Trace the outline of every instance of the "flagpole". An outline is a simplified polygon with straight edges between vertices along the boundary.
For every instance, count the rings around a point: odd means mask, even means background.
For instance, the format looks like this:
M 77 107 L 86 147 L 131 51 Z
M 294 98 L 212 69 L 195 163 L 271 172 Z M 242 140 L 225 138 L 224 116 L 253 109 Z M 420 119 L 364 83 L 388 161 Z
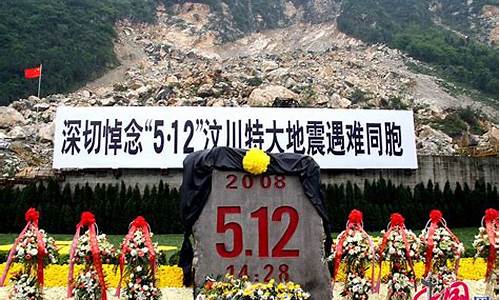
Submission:
M 39 128 L 38 117 L 38 106 L 36 106 L 36 116 L 35 121 L 36 125 L 35 125 L 37 129 L 36 131 L 35 138 L 35 142 L 37 142 L 39 133 L 38 126 Z M 40 64 L 40 73 L 38 87 L 38 99 L 40 99 L 41 80 L 42 74 L 42 64 Z
M 42 64 L 40 64 L 40 74 L 39 78 L 38 91 L 38 98 L 40 98 L 41 81 L 42 75 Z

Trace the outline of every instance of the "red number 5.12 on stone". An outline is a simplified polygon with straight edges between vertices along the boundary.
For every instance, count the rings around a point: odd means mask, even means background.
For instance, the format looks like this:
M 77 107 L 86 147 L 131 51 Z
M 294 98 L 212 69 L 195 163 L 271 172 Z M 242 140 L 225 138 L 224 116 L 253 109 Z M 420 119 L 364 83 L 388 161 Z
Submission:
M 254 176 L 242 173 L 214 171 L 212 178 L 212 189 L 208 200 L 193 229 L 195 238 L 195 282 L 199 287 L 207 276 L 215 277 L 229 273 L 236 276 L 247 276 L 252 280 L 266 282 L 272 279 L 279 281 L 293 281 L 306 286 L 318 284 L 317 280 L 328 280 L 327 270 L 324 265 L 323 256 L 324 231 L 322 221 L 315 209 L 305 195 L 298 177 L 278 175 Z
M 231 230 L 233 234 L 233 245 L 232 250 L 227 250 L 225 243 L 216 243 L 217 252 L 221 257 L 228 258 L 233 258 L 242 254 L 243 250 L 243 229 L 241 225 L 236 222 L 226 222 L 226 214 L 241 214 L 243 209 L 239 206 L 225 206 L 217 208 L 217 233 L 224 233 Z M 299 215 L 296 209 L 290 206 L 280 206 L 273 211 L 272 216 L 272 222 L 281 222 L 286 214 L 289 220 L 288 225 L 282 236 L 272 248 L 271 257 L 277 258 L 282 257 L 299 257 L 300 249 L 284 249 L 286 245 L 290 240 L 298 227 L 299 219 Z M 252 234 L 256 233 L 258 237 L 258 257 L 269 257 L 270 252 L 269 245 L 269 218 L 268 207 L 261 207 L 250 214 L 250 218 L 256 220 L 257 224 L 256 229 Z M 244 251 L 246 256 L 252 256 L 252 249 Z

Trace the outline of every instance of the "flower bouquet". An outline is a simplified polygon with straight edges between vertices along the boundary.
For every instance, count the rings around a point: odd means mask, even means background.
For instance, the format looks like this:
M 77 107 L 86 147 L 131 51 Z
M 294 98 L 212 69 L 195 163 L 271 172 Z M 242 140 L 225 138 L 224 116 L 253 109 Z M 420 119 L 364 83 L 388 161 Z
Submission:
M 15 249 L 14 262 L 25 264 L 33 266 L 37 260 L 38 252 L 39 252 L 37 242 L 38 234 L 42 237 L 43 243 L 45 246 L 45 251 L 46 255 L 43 256 L 43 266 L 47 266 L 49 264 L 53 264 L 57 263 L 58 251 L 54 238 L 47 236 L 46 232 L 42 229 L 39 229 L 37 234 L 35 227 L 34 226 L 30 226 Z
M 123 299 L 152 300 L 161 298 L 161 292 L 156 283 L 154 276 L 146 269 L 138 265 L 133 271 L 129 271 L 130 274 L 128 283 L 124 289 L 122 296 Z
M 399 272 L 391 270 L 391 273 L 387 280 L 388 290 L 388 294 L 387 299 L 393 299 L 402 300 L 411 299 L 411 291 L 414 286 L 415 278 L 414 274 L 411 274 L 407 272 Z
M 473 245 L 476 250 L 475 259 L 480 257 L 485 259 L 487 262 L 487 271 L 485 276 L 485 280 L 487 284 L 486 292 L 492 296 L 498 297 L 499 293 L 499 214 L 497 210 L 493 209 L 487 209 L 482 221 L 482 225 L 479 229 L 479 231 L 474 240 Z
M 370 280 L 364 277 L 359 276 L 355 274 L 348 273 L 344 289 L 341 294 L 341 296 L 346 297 L 350 299 L 368 299 L 368 295 L 372 287 L 372 284 Z
M 12 277 L 11 280 L 14 283 L 12 288 L 9 293 L 9 299 L 14 300 L 24 300 L 28 299 L 33 300 L 42 300 L 43 298 L 42 289 L 37 279 L 37 277 L 32 275 L 28 273 L 19 272 Z
M 446 225 L 446 221 L 442 217 L 442 213 L 438 210 L 433 210 L 430 214 L 430 218 L 425 229 L 421 232 L 420 239 L 422 244 L 421 253 L 424 259 L 425 265 L 424 278 L 431 273 L 431 280 L 435 283 L 434 293 L 438 293 L 448 286 L 452 282 L 456 281 L 456 275 L 458 271 L 460 257 L 464 252 L 464 246 Z M 448 265 L 448 261 L 454 262 L 455 267 L 451 269 Z
M 76 278 L 74 285 L 74 289 L 73 291 L 75 299 L 86 299 L 90 300 L 90 299 L 94 300 L 101 299 L 102 295 L 101 294 L 100 282 L 99 284 L 98 274 L 93 266 L 86 266 L 84 271 L 80 272 Z
M 415 274 L 413 264 L 419 257 L 419 250 L 420 242 L 416 235 L 410 230 L 406 229 L 404 222 L 404 217 L 398 213 L 393 213 L 387 231 L 382 230 L 381 234 L 383 238 L 377 250 L 377 259 L 379 262 L 379 279 L 377 285 L 377 291 L 379 290 L 381 279 L 382 261 L 390 261 L 390 273 L 384 280 L 388 285 L 388 299 L 393 299 L 402 300 L 411 299 L 411 289 L 415 284 Z
M 58 251 L 53 238 L 47 236 L 44 230 L 38 228 L 39 212 L 31 207 L 25 214 L 26 225 L 14 243 L 13 247 L 11 248 L 3 274 L 0 280 L 0 286 L 3 286 L 9 269 L 13 262 L 22 263 L 23 269 L 12 277 L 13 287 L 10 293 L 11 299 L 43 299 L 42 294 L 44 282 L 44 267 L 50 263 L 57 263 Z
M 231 275 L 226 275 L 223 280 L 217 281 L 208 277 L 205 283 L 197 296 L 196 300 L 276 300 L 280 299 L 295 300 L 302 300 L 309 299 L 310 295 L 301 288 L 300 285 L 292 282 L 284 282 L 278 283 L 273 279 L 266 283 L 253 283 L 249 281 L 248 277 L 237 278 Z
M 156 254 L 158 250 L 156 243 L 152 243 L 151 238 L 154 235 L 150 232 L 149 225 L 143 217 L 139 216 L 131 223 L 129 232 L 122 243 L 122 251 L 120 257 L 120 279 L 116 293 L 117 298 L 121 295 L 123 299 L 147 299 L 156 300 L 160 298 L 161 294 L 160 290 L 157 286 L 155 278 L 157 267 L 157 261 Z M 121 283 L 124 275 L 127 277 L 126 285 L 122 293 L 120 293 Z
M 93 260 L 93 257 L 90 240 L 90 233 L 88 229 L 85 233 L 78 238 L 77 246 L 75 250 L 75 255 L 73 259 L 75 264 L 91 264 Z M 116 250 L 113 245 L 109 242 L 106 234 L 97 234 L 96 237 L 99 250 L 99 254 L 101 258 L 102 263 L 111 263 L 116 256 Z
M 374 245 L 369 235 L 364 231 L 362 223 L 362 213 L 357 210 L 352 210 L 346 228 L 337 238 L 337 244 L 333 246 L 333 253 L 331 258 L 333 261 L 333 281 L 335 282 L 341 262 L 345 262 L 345 267 L 346 281 L 341 295 L 350 299 L 367 299 L 369 290 L 373 287 L 373 259 L 375 258 Z M 370 280 L 365 280 L 365 271 L 371 263 L 372 267 L 372 275 Z
M 102 262 L 110 262 L 117 252 L 108 241 L 105 234 L 98 235 L 94 215 L 89 212 L 84 212 L 81 217 L 81 221 L 77 225 L 77 227 L 70 251 L 70 255 L 67 292 L 67 297 L 75 296 L 75 300 L 94 300 L 98 299 L 107 300 L 107 290 L 102 267 Z M 84 264 L 84 268 L 77 276 L 75 281 L 73 277 L 74 267 L 75 264 Z M 89 229 L 80 237 L 80 233 L 85 227 Z

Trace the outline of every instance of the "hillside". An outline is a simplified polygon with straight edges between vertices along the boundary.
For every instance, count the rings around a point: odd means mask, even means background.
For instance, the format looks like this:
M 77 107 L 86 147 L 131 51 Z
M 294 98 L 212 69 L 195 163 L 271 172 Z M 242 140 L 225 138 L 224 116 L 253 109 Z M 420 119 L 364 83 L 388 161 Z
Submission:
M 363 0 L 345 0 L 342 5 L 342 12 L 339 17 L 338 22 L 340 30 L 369 42 L 382 42 L 390 46 L 402 50 L 417 59 L 433 64 L 436 74 L 448 79 L 479 90 L 494 98 L 498 98 L 498 48 L 490 47 L 475 40 L 481 38 L 480 34 L 475 32 L 466 24 L 470 23 L 468 16 L 463 14 L 459 15 L 464 24 L 458 23 L 454 17 L 456 12 L 460 14 L 460 9 L 468 9 L 471 15 L 477 16 L 477 10 L 492 1 L 481 1 L 485 5 L 472 5 L 459 8 L 456 4 L 460 1 L 455 1 L 455 10 L 449 1 L 441 1 L 385 0 L 381 1 Z M 447 15 L 444 8 L 448 9 Z
M 154 21 L 154 0 L 1 0 L 0 8 L 0 105 L 5 105 L 14 100 L 37 93 L 38 80 L 27 80 L 23 78 L 23 70 L 43 64 L 43 95 L 72 91 L 86 82 L 102 75 L 108 70 L 117 66 L 118 62 L 113 51 L 113 43 L 116 36 L 114 25 L 117 20 L 127 18 L 138 21 Z
M 42 94 L 46 95 L 72 91 L 117 66 L 118 62 L 113 52 L 113 41 L 116 36 L 113 27 L 116 21 L 126 18 L 135 22 L 155 22 L 154 8 L 158 5 L 164 5 L 171 16 L 182 15 L 201 4 L 209 13 L 194 13 L 193 17 L 203 24 L 197 29 L 212 32 L 217 43 L 233 41 L 247 34 L 268 29 L 282 28 L 302 22 L 318 24 L 337 20 L 341 31 L 371 43 L 383 43 L 406 52 L 415 58 L 433 64 L 435 74 L 463 85 L 467 88 L 478 89 L 489 97 L 497 98 L 498 84 L 498 58 L 497 53 L 498 39 L 493 38 L 498 35 L 498 0 L 461 1 L 451 0 L 427 0 L 423 1 L 405 0 L 291 0 L 247 1 L 203 0 L 190 2 L 174 0 L 73 0 L 69 1 L 33 0 L 8 0 L 0 2 L 0 40 L 3 46 L 0 52 L 0 106 L 15 100 L 36 93 L 37 84 L 22 77 L 23 69 L 43 63 L 45 72 Z
M 415 113 L 418 154 L 426 155 L 489 155 L 498 153 L 498 99 L 485 91 L 462 82 L 448 70 L 453 67 L 473 72 L 480 61 L 482 66 L 498 73 L 498 57 L 494 63 L 490 57 L 496 46 L 488 46 L 475 37 L 465 44 L 454 44 L 459 28 L 447 30 L 435 23 L 435 12 L 420 2 L 412 11 L 424 10 L 428 29 L 440 39 L 445 31 L 444 44 L 431 43 L 458 55 L 470 47 L 485 50 L 472 56 L 476 60 L 472 66 L 461 64 L 459 56 L 455 65 L 437 60 L 416 59 L 393 43 L 414 42 L 428 35 L 417 28 L 400 32 L 401 28 L 406 28 L 396 16 L 386 15 L 395 25 L 391 32 L 399 38 L 380 42 L 376 39 L 372 41 L 354 32 L 347 34 L 341 23 L 349 10 L 345 10 L 350 1 L 248 1 L 246 6 L 236 5 L 242 1 L 212 1 L 177 3 L 170 1 L 158 6 L 155 14 L 151 13 L 149 23 L 139 23 L 137 18 L 123 10 L 110 21 L 129 16 L 128 20 L 114 21 L 116 35 L 109 35 L 115 54 L 111 59 L 121 66 L 92 81 L 73 82 L 70 93 L 55 93 L 42 98 L 22 96 L 7 107 L 0 107 L 0 169 L 3 176 L 28 176 L 51 173 L 53 119 L 58 105 L 82 106 L 143 105 L 176 106 L 180 105 L 195 106 L 269 106 L 277 98 L 286 99 L 292 105 L 340 108 L 395 109 L 412 109 Z M 347 18 L 357 29 L 369 24 L 362 20 Z M 72 62 L 69 56 L 66 63 L 56 62 L 71 68 Z M 388 1 L 376 1 L 383 10 Z M 106 66 L 93 74 L 105 73 Z M 68 1 L 67 5 L 86 1 Z M 247 23 L 242 17 L 247 14 Z M 271 94 L 271 98 L 262 95 Z

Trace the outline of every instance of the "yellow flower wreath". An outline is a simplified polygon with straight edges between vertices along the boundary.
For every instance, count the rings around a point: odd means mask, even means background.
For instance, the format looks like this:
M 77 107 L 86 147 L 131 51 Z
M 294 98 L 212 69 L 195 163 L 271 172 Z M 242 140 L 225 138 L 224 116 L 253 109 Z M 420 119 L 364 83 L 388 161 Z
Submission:
M 267 169 L 270 162 L 270 156 L 260 149 L 256 148 L 251 148 L 253 149 L 248 150 L 243 158 L 243 166 L 244 170 L 254 175 L 258 175 L 264 173 Z

